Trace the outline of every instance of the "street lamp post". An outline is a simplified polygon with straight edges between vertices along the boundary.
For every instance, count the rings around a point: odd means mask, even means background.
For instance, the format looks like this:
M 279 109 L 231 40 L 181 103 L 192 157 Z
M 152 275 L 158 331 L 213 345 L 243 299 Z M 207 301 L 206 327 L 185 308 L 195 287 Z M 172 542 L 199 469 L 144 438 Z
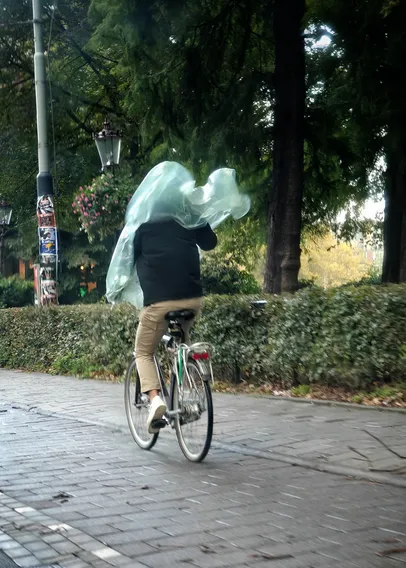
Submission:
M 122 135 L 119 130 L 111 130 L 109 121 L 106 118 L 104 122 L 104 127 L 102 131 L 94 133 L 93 135 L 102 165 L 102 172 L 105 172 L 111 168 L 114 175 L 114 168 L 118 166 L 120 157 Z
M 0 275 L 4 276 L 4 239 L 7 228 L 10 225 L 12 213 L 12 209 L 10 205 L 3 199 L 0 203 Z
M 47 125 L 46 78 L 46 69 L 43 36 L 42 0 L 32 0 L 35 54 L 34 55 L 34 68 L 36 103 L 38 148 L 37 204 L 40 268 L 39 266 L 39 286 L 37 303 L 42 306 L 58 304 L 57 287 L 58 247 L 56 222 L 54 205 L 53 182 L 49 164 L 48 131 Z

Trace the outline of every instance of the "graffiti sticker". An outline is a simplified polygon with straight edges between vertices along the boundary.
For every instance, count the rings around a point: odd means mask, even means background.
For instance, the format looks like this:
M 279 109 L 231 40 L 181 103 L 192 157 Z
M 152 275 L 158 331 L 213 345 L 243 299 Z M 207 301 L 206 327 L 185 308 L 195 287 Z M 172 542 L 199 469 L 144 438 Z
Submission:
M 55 280 L 56 272 L 54 266 L 44 266 L 40 268 L 40 274 L 41 280 Z
M 56 299 L 57 295 L 57 288 L 56 281 L 52 280 L 43 280 L 41 285 L 42 291 L 42 301 L 47 300 L 52 300 Z
M 54 254 L 41 254 L 40 257 L 40 262 L 41 266 L 51 266 L 56 264 L 56 255 Z
M 55 227 L 56 225 L 55 215 L 54 214 L 50 214 L 44 215 L 38 214 L 38 223 L 39 227 L 44 228 L 51 227 Z
M 52 196 L 46 195 L 38 199 L 37 209 L 38 215 L 54 215 L 54 206 Z

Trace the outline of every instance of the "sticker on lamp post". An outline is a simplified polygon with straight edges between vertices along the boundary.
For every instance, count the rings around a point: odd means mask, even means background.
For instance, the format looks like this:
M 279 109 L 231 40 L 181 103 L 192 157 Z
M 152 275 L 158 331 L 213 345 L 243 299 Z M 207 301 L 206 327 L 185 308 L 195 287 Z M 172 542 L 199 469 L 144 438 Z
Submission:
M 46 228 L 39 228 L 40 250 L 40 255 L 45 255 L 47 254 L 56 256 L 56 231 L 55 227 L 48 227 Z
M 43 280 L 41 283 L 41 290 L 42 294 L 41 295 L 42 305 L 50 303 L 51 305 L 56 300 L 57 296 L 57 286 L 55 280 Z

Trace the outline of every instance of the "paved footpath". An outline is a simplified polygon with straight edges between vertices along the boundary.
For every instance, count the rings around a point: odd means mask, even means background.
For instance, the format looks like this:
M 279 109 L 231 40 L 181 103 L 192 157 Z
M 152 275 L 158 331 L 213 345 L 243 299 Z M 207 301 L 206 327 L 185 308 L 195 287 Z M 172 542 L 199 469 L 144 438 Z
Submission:
M 122 403 L 123 385 L 0 370 L 0 568 L 19 565 L 25 567 L 96 568 L 127 567 L 140 568 L 191 567 L 270 567 L 274 568 L 385 567 L 406 565 L 406 448 L 406 414 L 323 406 L 242 396 L 222 395 L 215 396 L 216 422 L 213 449 L 203 464 L 189 464 L 182 456 L 172 431 L 163 431 L 153 452 L 140 451 L 128 433 Z

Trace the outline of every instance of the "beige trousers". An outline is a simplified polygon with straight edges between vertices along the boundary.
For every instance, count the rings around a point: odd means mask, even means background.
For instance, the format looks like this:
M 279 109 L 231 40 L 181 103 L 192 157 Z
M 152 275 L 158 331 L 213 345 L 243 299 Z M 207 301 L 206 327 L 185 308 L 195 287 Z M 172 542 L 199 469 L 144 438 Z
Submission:
M 165 316 L 168 312 L 186 309 L 195 311 L 197 316 L 201 310 L 202 298 L 196 298 L 194 299 L 180 300 L 157 303 L 144 308 L 141 312 L 135 341 L 136 361 L 137 368 L 140 378 L 142 392 L 148 392 L 153 389 L 160 390 L 160 384 L 158 375 L 154 360 L 154 354 L 163 336 L 166 332 L 168 328 L 168 323 L 165 319 Z M 193 323 L 193 320 L 184 323 L 182 327 L 185 333 L 185 342 L 189 343 L 189 332 Z

